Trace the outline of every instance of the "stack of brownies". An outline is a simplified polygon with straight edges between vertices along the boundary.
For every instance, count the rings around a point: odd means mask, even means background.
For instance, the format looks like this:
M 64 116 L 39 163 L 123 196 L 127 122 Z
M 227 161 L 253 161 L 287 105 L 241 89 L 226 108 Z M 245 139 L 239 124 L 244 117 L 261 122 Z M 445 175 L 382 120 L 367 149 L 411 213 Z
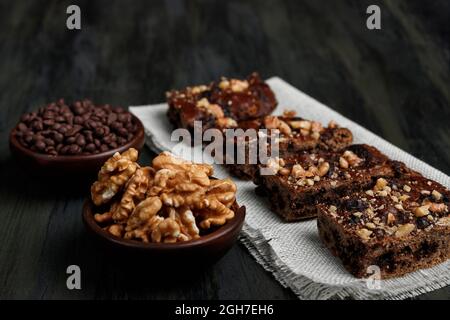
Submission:
M 233 174 L 241 178 L 253 180 L 257 187 L 258 193 L 269 198 L 272 210 L 288 222 L 317 217 L 320 238 L 333 254 L 339 257 L 348 271 L 358 277 L 367 277 L 368 267 L 374 265 L 380 267 L 382 279 L 398 276 L 445 261 L 450 257 L 450 241 L 449 190 L 443 186 L 406 167 L 403 163 L 392 160 L 375 148 L 364 144 L 352 144 L 352 132 L 331 121 L 326 128 L 318 122 L 300 118 L 292 112 L 286 112 L 281 116 L 270 115 L 277 105 L 276 97 L 269 86 L 261 80 L 256 73 L 243 80 L 223 78 L 208 85 L 189 87 L 183 90 L 168 92 L 167 97 L 169 106 L 168 117 L 175 127 L 193 129 L 194 121 L 202 121 L 203 130 L 214 128 L 222 130 L 231 128 L 250 129 L 266 129 L 265 132 L 278 132 L 279 156 L 262 163 L 252 164 L 247 161 L 240 164 L 235 163 L 226 165 Z M 270 175 L 260 173 L 262 168 L 270 170 Z

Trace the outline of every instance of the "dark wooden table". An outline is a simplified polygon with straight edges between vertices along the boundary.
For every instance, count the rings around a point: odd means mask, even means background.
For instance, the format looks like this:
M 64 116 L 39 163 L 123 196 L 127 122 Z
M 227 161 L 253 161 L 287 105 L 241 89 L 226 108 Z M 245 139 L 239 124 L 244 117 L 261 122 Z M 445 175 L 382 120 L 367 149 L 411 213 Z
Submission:
M 366 27 L 366 8 L 372 1 L 347 0 L 337 1 L 109 1 L 56 1 L 0 1 L 0 12 L 0 299 L 54 299 L 129 298 L 170 299 L 225 298 L 248 299 L 295 299 L 294 294 L 281 286 L 253 260 L 245 248 L 238 244 L 217 264 L 192 274 L 154 273 L 141 266 L 130 266 L 106 255 L 93 246 L 82 225 L 80 214 L 83 199 L 88 193 L 88 184 L 79 189 L 66 180 L 55 182 L 31 176 L 11 158 L 8 146 L 8 134 L 22 113 L 61 97 L 67 100 L 89 97 L 95 101 L 125 106 L 161 102 L 166 89 L 209 81 L 222 75 L 243 76 L 256 69 L 265 77 L 277 75 L 398 146 L 446 173 L 450 173 L 450 78 L 450 1 L 378 1 L 382 14 L 382 30 L 369 31 Z M 82 30 L 72 32 L 66 28 L 66 7 L 77 2 L 82 9 Z M 82 272 L 82 290 L 66 290 L 66 267 L 72 264 L 80 265 Z M 448 287 L 419 298 L 450 299 Z M 145 149 L 144 162 L 153 155 Z

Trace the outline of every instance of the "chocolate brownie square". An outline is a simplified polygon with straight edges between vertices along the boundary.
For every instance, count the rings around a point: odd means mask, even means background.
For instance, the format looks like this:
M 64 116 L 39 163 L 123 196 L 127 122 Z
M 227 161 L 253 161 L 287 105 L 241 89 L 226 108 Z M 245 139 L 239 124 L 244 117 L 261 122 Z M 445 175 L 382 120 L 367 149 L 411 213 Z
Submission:
M 238 127 L 244 130 L 253 129 L 260 131 L 253 142 L 257 149 L 259 145 L 257 139 L 261 138 L 262 133 L 259 129 L 268 129 L 264 137 L 270 137 L 271 133 L 275 131 L 280 134 L 278 139 L 279 157 L 288 157 L 296 155 L 299 152 L 307 150 L 327 150 L 334 151 L 339 150 L 351 144 L 353 139 L 351 131 L 346 128 L 339 127 L 335 122 L 331 122 L 327 127 L 323 127 L 319 122 L 307 120 L 286 113 L 284 116 L 267 116 L 263 118 L 249 121 L 243 121 L 238 123 Z M 234 143 L 235 145 L 234 160 L 232 164 L 228 164 L 227 167 L 232 174 L 243 179 L 253 180 L 258 169 L 259 165 L 262 161 L 258 158 L 256 163 L 250 163 L 248 157 L 249 153 L 248 140 L 243 141 L 235 138 Z M 245 163 L 239 164 L 236 159 L 237 149 L 243 142 L 246 146 L 245 151 L 246 156 Z M 270 149 L 266 151 L 270 155 Z
M 194 127 L 194 121 L 202 121 L 202 129 L 205 130 L 209 128 L 232 128 L 237 126 L 237 122 L 262 117 L 269 114 L 275 109 L 277 102 L 274 94 L 270 87 L 263 81 L 262 81 L 257 73 L 253 73 L 243 80 L 223 78 L 208 85 L 199 85 L 186 88 L 182 90 L 175 90 L 167 92 L 166 96 L 169 107 L 168 114 L 169 119 L 176 128 L 186 128 L 192 131 Z
M 363 191 L 357 192 L 346 196 L 336 203 L 331 205 L 319 205 L 318 226 L 321 241 L 340 259 L 347 270 L 357 277 L 367 277 L 368 266 L 378 266 L 381 272 L 382 279 L 401 276 L 407 273 L 423 268 L 427 268 L 444 261 L 450 258 L 450 227 L 449 204 L 450 194 L 447 188 L 410 170 L 408 174 L 402 173 L 397 177 L 384 179 L 380 177 L 373 186 Z
M 283 158 L 270 159 L 267 165 L 261 167 L 255 179 L 257 186 L 257 192 L 268 198 L 273 211 L 287 221 L 295 221 L 308 218 L 316 217 L 318 204 L 325 203 L 334 203 L 342 197 L 370 186 L 376 178 L 394 176 L 394 171 L 391 162 L 387 157 L 375 148 L 367 145 L 353 145 L 338 151 L 328 151 L 320 150 L 312 153 L 307 151 Z M 262 175 L 262 169 L 267 171 Z

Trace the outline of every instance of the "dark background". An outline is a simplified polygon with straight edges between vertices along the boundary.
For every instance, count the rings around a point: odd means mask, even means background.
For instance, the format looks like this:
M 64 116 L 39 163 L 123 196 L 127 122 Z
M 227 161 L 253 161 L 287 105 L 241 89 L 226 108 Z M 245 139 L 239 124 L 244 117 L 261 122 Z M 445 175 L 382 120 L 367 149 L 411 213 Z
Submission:
M 73 187 L 67 179 L 56 182 L 30 176 L 10 158 L 7 135 L 22 113 L 61 97 L 71 100 L 89 97 L 97 102 L 128 106 L 161 102 L 167 89 L 209 81 L 222 75 L 239 77 L 258 70 L 264 78 L 276 75 L 403 149 L 446 173 L 450 173 L 450 93 L 449 86 L 450 64 L 450 2 L 446 0 L 422 1 L 364 1 L 350 0 L 328 1 L 90 1 L 0 1 L 0 298 L 64 299 L 115 298 L 159 298 L 182 299 L 223 298 L 294 299 L 293 293 L 283 288 L 253 260 L 239 243 L 218 263 L 200 272 L 154 273 L 140 265 L 132 265 L 106 255 L 95 247 L 85 233 L 80 215 L 83 198 L 88 194 L 88 185 L 81 189 Z M 66 28 L 66 7 L 72 3 L 79 4 L 82 12 L 82 30 L 73 32 Z M 82 291 L 66 290 L 66 267 L 71 264 L 80 265 L 82 272 Z M 369 31 L 366 27 L 366 9 L 369 4 L 379 4 L 382 14 L 382 30 Z M 450 299 L 450 291 L 448 287 L 420 297 Z M 148 161 L 153 155 L 145 148 L 142 161 Z M 180 266 L 189 262 L 180 261 Z

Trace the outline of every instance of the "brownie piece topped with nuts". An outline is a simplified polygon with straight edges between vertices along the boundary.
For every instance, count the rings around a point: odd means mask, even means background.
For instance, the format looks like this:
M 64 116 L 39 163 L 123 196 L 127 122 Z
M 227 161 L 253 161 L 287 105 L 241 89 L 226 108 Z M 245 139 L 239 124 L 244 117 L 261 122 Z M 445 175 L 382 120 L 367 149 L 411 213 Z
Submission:
M 267 136 L 269 143 L 271 133 L 275 131 L 278 135 L 279 158 L 294 156 L 299 152 L 307 150 L 311 151 L 316 150 L 327 150 L 334 151 L 339 150 L 351 144 L 353 139 L 351 131 L 346 128 L 339 127 L 337 123 L 333 122 L 329 123 L 328 127 L 323 127 L 320 122 L 307 120 L 295 116 L 295 112 L 287 111 L 281 116 L 268 116 L 258 119 L 239 122 L 238 127 L 244 130 L 251 129 L 259 130 L 262 129 L 267 129 Z M 248 160 L 248 140 L 235 139 L 236 150 L 242 143 L 246 144 L 246 163 L 240 165 L 235 160 L 233 164 L 226 165 L 233 175 L 237 176 L 243 179 L 254 179 L 259 164 L 250 164 Z M 261 130 L 257 135 L 257 139 L 265 136 Z M 257 141 L 253 141 L 255 147 L 259 146 Z M 270 149 L 266 151 L 270 154 Z
M 257 73 L 253 73 L 248 78 L 243 80 L 223 78 L 208 85 L 200 85 L 186 88 L 182 90 L 175 90 L 167 92 L 166 96 L 169 107 L 168 114 L 169 119 L 175 127 L 193 130 L 194 125 L 194 121 L 202 121 L 202 126 L 203 130 L 210 128 L 232 128 L 237 126 L 237 121 L 241 121 L 245 120 L 258 118 L 269 114 L 275 109 L 277 102 L 274 93 L 266 83 L 262 81 Z
M 269 198 L 272 210 L 278 214 L 287 221 L 294 221 L 317 216 L 317 205 L 321 203 L 331 203 L 338 201 L 341 197 L 371 185 L 375 178 L 394 176 L 394 171 L 391 162 L 388 158 L 375 148 L 367 145 L 353 145 L 338 151 L 327 151 L 305 152 L 283 158 L 270 159 L 264 168 L 269 170 L 271 174 L 262 175 L 258 172 L 255 182 L 258 186 L 257 191 L 264 194 Z
M 374 265 L 380 268 L 382 278 L 396 277 L 415 270 L 432 266 L 444 261 L 450 257 L 450 227 L 449 204 L 450 194 L 448 189 L 438 183 L 425 178 L 416 172 L 411 171 L 407 174 L 403 173 L 398 177 L 384 179 L 380 177 L 371 188 L 344 197 L 334 205 L 319 205 L 318 226 L 321 239 L 334 255 L 339 257 L 348 271 L 358 277 L 365 277 L 369 266 Z

